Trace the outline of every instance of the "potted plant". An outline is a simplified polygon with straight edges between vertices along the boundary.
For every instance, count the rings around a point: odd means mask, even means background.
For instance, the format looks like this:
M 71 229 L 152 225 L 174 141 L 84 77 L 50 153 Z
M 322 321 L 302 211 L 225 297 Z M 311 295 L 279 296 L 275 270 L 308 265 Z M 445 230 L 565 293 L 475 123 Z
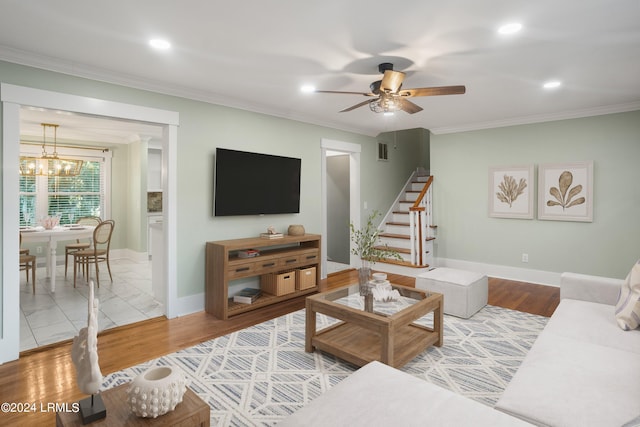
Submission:
M 369 291 L 368 284 L 371 274 L 371 269 L 370 264 L 374 264 L 379 260 L 391 258 L 400 260 L 402 259 L 398 252 L 390 248 L 386 245 L 380 245 L 380 231 L 374 223 L 375 218 L 381 214 L 376 210 L 369 216 L 365 225 L 359 229 L 356 229 L 352 222 L 350 223 L 351 239 L 354 245 L 351 251 L 354 255 L 359 256 L 362 262 L 362 266 L 359 270 L 359 277 L 360 291 L 361 295 L 366 295 Z

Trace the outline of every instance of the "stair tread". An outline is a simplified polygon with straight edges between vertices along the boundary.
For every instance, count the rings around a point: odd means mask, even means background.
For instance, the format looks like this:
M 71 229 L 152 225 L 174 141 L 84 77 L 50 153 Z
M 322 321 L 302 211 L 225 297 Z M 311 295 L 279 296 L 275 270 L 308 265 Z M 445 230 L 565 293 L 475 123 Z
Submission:
M 403 248 L 387 246 L 375 246 L 375 249 L 382 250 L 386 250 L 395 251 L 399 253 L 410 254 L 411 252 L 412 251 L 408 248 Z
M 428 264 L 424 265 L 415 265 L 407 261 L 401 261 L 393 259 L 384 259 L 377 261 L 377 262 L 397 265 L 414 268 L 426 268 L 430 266 Z
M 382 237 L 392 238 L 405 239 L 410 239 L 410 236 L 408 235 L 393 233 L 380 233 L 379 236 Z M 426 236 L 425 241 L 434 240 L 435 240 L 435 237 L 427 237 Z
M 385 223 L 388 225 L 399 226 L 410 226 L 410 223 L 408 222 L 399 222 L 391 221 L 393 222 L 389 222 Z
M 403 239 L 408 239 L 411 237 L 408 235 L 399 234 L 393 233 L 380 233 L 380 237 L 396 238 Z

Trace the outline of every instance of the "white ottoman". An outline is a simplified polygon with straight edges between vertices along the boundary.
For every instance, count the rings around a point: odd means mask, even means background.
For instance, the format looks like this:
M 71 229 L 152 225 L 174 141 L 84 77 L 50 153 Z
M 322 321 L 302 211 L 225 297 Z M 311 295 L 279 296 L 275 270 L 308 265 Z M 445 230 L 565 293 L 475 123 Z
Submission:
M 464 318 L 469 318 L 486 305 L 488 300 L 488 281 L 487 276 L 479 273 L 442 267 L 431 270 L 416 277 L 415 287 L 419 289 L 426 290 L 443 294 L 444 298 L 444 313 Z

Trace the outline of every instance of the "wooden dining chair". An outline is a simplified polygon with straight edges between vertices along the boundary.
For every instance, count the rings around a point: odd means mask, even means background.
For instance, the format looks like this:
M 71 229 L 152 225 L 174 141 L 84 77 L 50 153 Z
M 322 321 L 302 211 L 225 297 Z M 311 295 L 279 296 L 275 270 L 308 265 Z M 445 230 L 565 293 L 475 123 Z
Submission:
M 110 243 L 115 223 L 113 220 L 105 220 L 96 226 L 93 235 L 93 246 L 89 248 L 75 251 L 70 253 L 74 260 L 74 289 L 76 286 L 76 281 L 78 268 L 81 267 L 84 274 L 88 278 L 91 263 L 95 265 L 96 281 L 99 288 L 99 262 L 106 262 L 111 281 L 113 282 L 112 274 L 110 268 L 109 254 L 110 248 Z
M 20 258 L 19 263 L 20 271 L 24 270 L 26 273 L 26 280 L 28 285 L 29 279 L 29 270 L 33 271 L 32 272 L 32 290 L 35 295 L 36 270 L 36 256 L 28 254 L 28 249 L 25 254 L 21 248 L 20 253 Z M 20 245 L 22 242 L 22 233 L 20 233 Z
M 92 244 L 89 242 L 83 242 L 82 243 L 80 239 L 76 239 L 76 243 L 67 244 L 65 247 L 65 278 L 67 275 L 68 259 L 70 254 L 73 252 L 84 249 L 88 249 Z M 76 224 L 80 226 L 84 225 L 91 226 L 96 226 L 102 222 L 101 218 L 94 216 L 87 216 L 79 218 Z

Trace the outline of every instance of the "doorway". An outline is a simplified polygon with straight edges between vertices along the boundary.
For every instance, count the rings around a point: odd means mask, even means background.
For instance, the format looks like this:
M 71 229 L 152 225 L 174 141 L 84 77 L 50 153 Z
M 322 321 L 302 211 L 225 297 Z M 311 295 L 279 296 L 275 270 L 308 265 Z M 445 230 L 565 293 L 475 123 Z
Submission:
M 152 123 L 162 126 L 162 149 L 168 154 L 163 157 L 163 167 L 167 172 L 162 184 L 166 196 L 163 214 L 164 224 L 163 236 L 166 243 L 161 277 L 166 294 L 165 314 L 169 318 L 176 316 L 177 283 L 176 274 L 176 182 L 176 160 L 178 113 L 164 110 L 53 92 L 1 83 L 0 88 L 3 111 L 3 175 L 2 250 L 3 254 L 2 283 L 2 306 L 0 330 L 0 363 L 17 359 L 19 355 L 20 334 L 19 327 L 19 287 L 9 285 L 19 283 L 19 270 L 11 267 L 18 265 L 18 235 L 15 231 L 19 213 L 17 209 L 11 209 L 18 197 L 18 167 L 20 132 L 20 109 L 22 105 L 57 110 L 69 111 L 103 117 Z
M 355 228 L 360 228 L 360 155 L 361 149 L 360 145 L 341 141 L 323 139 L 321 143 L 322 155 L 322 186 L 323 232 L 322 259 L 322 278 L 328 274 L 357 265 L 357 258 L 351 252 L 351 246 L 349 224 L 353 224 Z

